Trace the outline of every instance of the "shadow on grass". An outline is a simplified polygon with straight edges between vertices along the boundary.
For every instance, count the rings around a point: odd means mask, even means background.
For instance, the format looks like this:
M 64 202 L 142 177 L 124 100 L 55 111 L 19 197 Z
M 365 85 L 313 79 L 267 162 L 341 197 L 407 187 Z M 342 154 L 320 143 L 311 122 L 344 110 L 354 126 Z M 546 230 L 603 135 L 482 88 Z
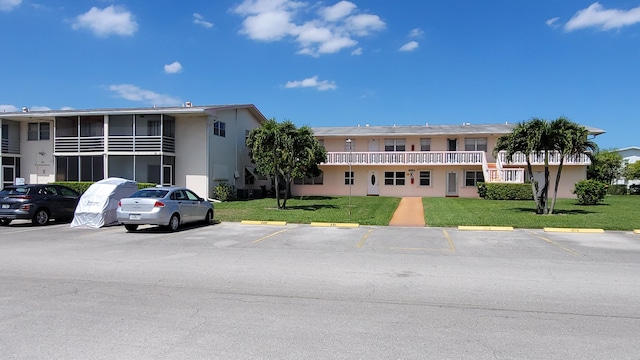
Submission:
M 582 215 L 596 213 L 593 211 L 589 211 L 580 209 L 564 210 L 560 209 L 555 209 L 553 214 L 551 214 L 551 216 L 556 215 Z M 514 208 L 511 210 L 527 213 L 536 214 L 536 213 L 535 209 L 531 208 L 524 208 L 520 207 L 522 208 Z
M 311 211 L 315 211 L 323 209 L 336 209 L 340 207 L 333 205 L 314 204 L 316 205 L 305 205 L 293 206 L 287 205 L 285 209 L 281 209 L 284 210 L 300 210 Z

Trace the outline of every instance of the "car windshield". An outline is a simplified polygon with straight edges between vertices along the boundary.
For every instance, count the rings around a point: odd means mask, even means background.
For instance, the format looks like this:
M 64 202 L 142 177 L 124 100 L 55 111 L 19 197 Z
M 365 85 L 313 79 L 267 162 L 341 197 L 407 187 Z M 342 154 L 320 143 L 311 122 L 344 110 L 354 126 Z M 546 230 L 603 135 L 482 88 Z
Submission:
M 5 195 L 25 195 L 30 193 L 31 188 L 23 187 L 13 187 L 11 188 L 4 188 L 0 193 L 0 194 Z
M 168 192 L 167 190 L 155 189 L 144 189 L 136 192 L 129 197 L 136 198 L 163 198 Z

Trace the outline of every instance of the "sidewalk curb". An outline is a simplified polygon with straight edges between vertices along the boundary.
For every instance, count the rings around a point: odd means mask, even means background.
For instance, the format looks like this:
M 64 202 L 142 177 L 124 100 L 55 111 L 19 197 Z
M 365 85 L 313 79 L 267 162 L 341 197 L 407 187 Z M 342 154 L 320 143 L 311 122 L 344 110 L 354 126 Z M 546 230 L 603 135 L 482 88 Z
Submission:
M 490 226 L 458 226 L 458 230 L 465 231 L 512 231 L 515 229 L 512 227 Z
M 357 228 L 359 227 L 359 223 L 336 223 L 316 222 L 311 222 L 310 226 L 315 227 L 330 227 L 351 228 Z
M 552 232 L 573 233 L 604 233 L 604 229 L 600 229 L 578 228 L 548 228 L 546 227 L 542 229 L 546 232 Z
M 287 222 L 281 221 L 259 221 L 247 220 L 243 220 L 242 219 L 241 224 L 246 225 L 266 225 L 279 226 L 283 226 L 287 225 Z

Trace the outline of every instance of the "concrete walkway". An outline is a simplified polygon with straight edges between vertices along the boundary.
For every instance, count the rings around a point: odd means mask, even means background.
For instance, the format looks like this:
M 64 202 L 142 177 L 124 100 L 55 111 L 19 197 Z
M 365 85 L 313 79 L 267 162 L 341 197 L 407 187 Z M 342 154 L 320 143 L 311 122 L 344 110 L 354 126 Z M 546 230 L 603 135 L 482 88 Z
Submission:
M 403 197 L 401 200 L 390 221 L 389 226 L 404 226 L 425 227 L 424 210 L 421 197 Z

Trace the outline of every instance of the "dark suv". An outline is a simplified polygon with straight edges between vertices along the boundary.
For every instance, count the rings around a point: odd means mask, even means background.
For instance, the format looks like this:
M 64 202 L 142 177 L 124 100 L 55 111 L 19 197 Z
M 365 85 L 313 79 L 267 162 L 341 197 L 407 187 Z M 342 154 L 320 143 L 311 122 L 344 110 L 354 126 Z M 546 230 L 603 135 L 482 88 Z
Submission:
M 80 194 L 73 190 L 65 186 L 49 184 L 36 184 L 32 185 L 14 185 L 8 186 L 0 191 L 0 225 L 7 226 L 13 219 L 26 219 L 31 220 L 34 225 L 46 225 L 52 217 L 57 221 L 67 221 L 73 218 L 75 209 L 80 198 Z

